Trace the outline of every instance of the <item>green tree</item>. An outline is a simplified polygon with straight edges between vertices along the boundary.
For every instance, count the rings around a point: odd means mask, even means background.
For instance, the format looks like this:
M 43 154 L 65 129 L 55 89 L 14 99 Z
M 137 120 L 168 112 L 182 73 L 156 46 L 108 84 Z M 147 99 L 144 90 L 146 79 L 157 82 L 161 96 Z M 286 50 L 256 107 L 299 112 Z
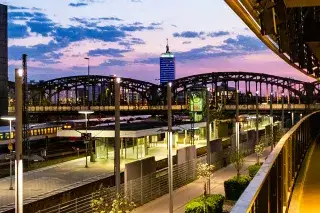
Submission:
M 208 193 L 207 192 L 207 185 L 210 178 L 213 172 L 215 166 L 214 165 L 210 165 L 206 163 L 201 163 L 200 165 L 199 163 L 197 170 L 197 174 L 199 179 L 203 180 L 204 186 L 204 195 L 205 197 Z
M 255 145 L 255 149 L 254 149 L 257 156 L 257 164 L 260 165 L 260 161 L 259 161 L 261 156 L 262 156 L 264 149 L 264 144 L 260 142 L 260 143 Z
M 97 195 L 98 198 L 92 200 L 91 205 L 93 213 L 128 213 L 132 211 L 136 206 L 133 201 L 131 203 L 127 197 L 120 194 L 117 194 L 115 199 L 110 202 L 110 199 L 108 199 L 110 194 L 110 189 L 106 188 L 101 185 Z
M 234 166 L 237 171 L 237 176 L 239 179 L 240 175 L 240 172 L 244 164 L 244 161 L 245 153 L 242 149 L 236 150 L 238 149 L 234 148 L 232 150 L 231 148 L 230 155 L 230 160 L 231 162 Z
M 135 206 L 134 202 L 130 202 L 128 198 L 125 196 L 118 194 L 117 193 L 116 199 L 114 199 L 111 207 L 112 207 L 110 212 L 108 213 L 127 213 L 132 212 L 136 205 Z

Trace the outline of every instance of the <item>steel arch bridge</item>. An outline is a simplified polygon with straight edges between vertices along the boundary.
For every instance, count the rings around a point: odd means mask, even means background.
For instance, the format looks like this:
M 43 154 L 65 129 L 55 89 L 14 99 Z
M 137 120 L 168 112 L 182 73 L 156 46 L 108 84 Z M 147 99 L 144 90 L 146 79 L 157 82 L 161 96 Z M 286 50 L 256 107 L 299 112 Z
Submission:
M 95 105 L 113 105 L 114 83 L 115 77 L 111 76 L 90 75 L 90 77 L 86 76 L 75 76 L 59 78 L 37 83 L 29 86 L 29 100 L 31 105 L 53 105 L 51 104 L 84 105 L 88 104 Z M 158 86 L 152 83 L 128 78 L 121 78 L 120 87 L 121 85 L 122 94 L 131 99 L 142 100 L 142 102 L 147 103 L 151 101 L 152 94 L 160 94 L 158 90 Z M 14 83 L 9 81 L 9 89 L 11 90 L 11 94 L 14 94 Z
M 232 94 L 232 91 L 238 89 L 243 93 L 241 101 L 247 104 L 257 91 L 259 91 L 259 97 L 263 102 L 263 92 L 267 97 L 271 92 L 278 96 L 284 92 L 293 102 L 297 101 L 305 103 L 317 100 L 320 93 L 320 83 L 316 82 L 310 83 L 288 78 L 265 74 L 245 72 L 215 72 L 189 76 L 174 80 L 172 88 L 174 100 L 176 104 L 188 104 L 188 93 L 195 88 L 209 87 L 214 95 L 216 103 L 222 94 L 221 91 Z M 93 106 L 110 106 L 114 105 L 114 76 L 108 76 L 94 75 L 86 76 L 75 76 L 60 78 L 42 82 L 29 86 L 29 106 L 61 106 L 65 105 L 84 106 L 88 105 Z M 121 105 L 164 105 L 166 102 L 166 85 L 157 85 L 149 82 L 128 78 L 121 78 Z M 14 94 L 14 82 L 9 82 L 10 95 Z M 232 95 L 226 95 L 226 101 L 232 100 Z

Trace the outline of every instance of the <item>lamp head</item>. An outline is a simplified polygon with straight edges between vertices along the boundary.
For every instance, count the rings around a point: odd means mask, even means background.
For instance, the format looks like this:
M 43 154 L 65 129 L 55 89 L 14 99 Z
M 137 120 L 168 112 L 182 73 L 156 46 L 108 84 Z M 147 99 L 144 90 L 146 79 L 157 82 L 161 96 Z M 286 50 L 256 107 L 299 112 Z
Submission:
M 19 68 L 20 69 L 16 69 L 16 74 L 20 77 L 24 76 L 23 75 L 23 69 Z
M 13 121 L 16 119 L 14 116 L 2 116 L 0 119 L 2 120 Z
M 77 113 L 82 114 L 93 114 L 94 112 L 95 111 L 85 110 L 84 111 L 80 111 Z

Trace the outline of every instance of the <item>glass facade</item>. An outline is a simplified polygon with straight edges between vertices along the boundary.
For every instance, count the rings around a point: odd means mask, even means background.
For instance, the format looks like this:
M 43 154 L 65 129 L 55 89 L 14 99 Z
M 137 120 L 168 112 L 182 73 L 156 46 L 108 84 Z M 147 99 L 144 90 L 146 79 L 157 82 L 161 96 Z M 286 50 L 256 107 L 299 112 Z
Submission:
M 7 11 L 7 6 L 0 4 L 0 116 L 3 115 L 7 115 L 8 111 L 8 59 L 8 38 Z
M 173 54 L 169 53 L 165 53 L 161 55 L 160 60 L 160 83 L 162 84 L 167 83 L 171 81 L 175 80 L 175 58 Z

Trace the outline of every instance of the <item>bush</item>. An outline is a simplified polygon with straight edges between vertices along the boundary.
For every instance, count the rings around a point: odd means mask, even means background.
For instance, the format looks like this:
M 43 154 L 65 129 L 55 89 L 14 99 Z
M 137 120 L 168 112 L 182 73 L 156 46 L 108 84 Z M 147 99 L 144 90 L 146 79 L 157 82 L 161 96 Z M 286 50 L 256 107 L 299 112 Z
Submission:
M 256 175 L 259 170 L 261 166 L 261 164 L 256 164 L 252 165 L 248 167 L 249 175 L 252 179 L 255 175 Z
M 185 213 L 204 213 L 208 212 L 213 213 L 222 213 L 223 211 L 223 205 L 225 198 L 224 196 L 219 194 L 214 194 L 216 195 L 210 195 L 206 196 L 206 200 L 204 196 L 199 196 L 201 197 L 196 198 L 188 203 L 187 204 L 185 207 Z M 205 205 L 206 202 L 206 207 Z
M 237 177 L 238 176 L 236 176 L 224 182 L 224 186 L 226 198 L 228 200 L 234 200 L 234 201 L 238 200 L 238 199 L 249 184 L 251 179 L 250 176 L 245 175 Z

